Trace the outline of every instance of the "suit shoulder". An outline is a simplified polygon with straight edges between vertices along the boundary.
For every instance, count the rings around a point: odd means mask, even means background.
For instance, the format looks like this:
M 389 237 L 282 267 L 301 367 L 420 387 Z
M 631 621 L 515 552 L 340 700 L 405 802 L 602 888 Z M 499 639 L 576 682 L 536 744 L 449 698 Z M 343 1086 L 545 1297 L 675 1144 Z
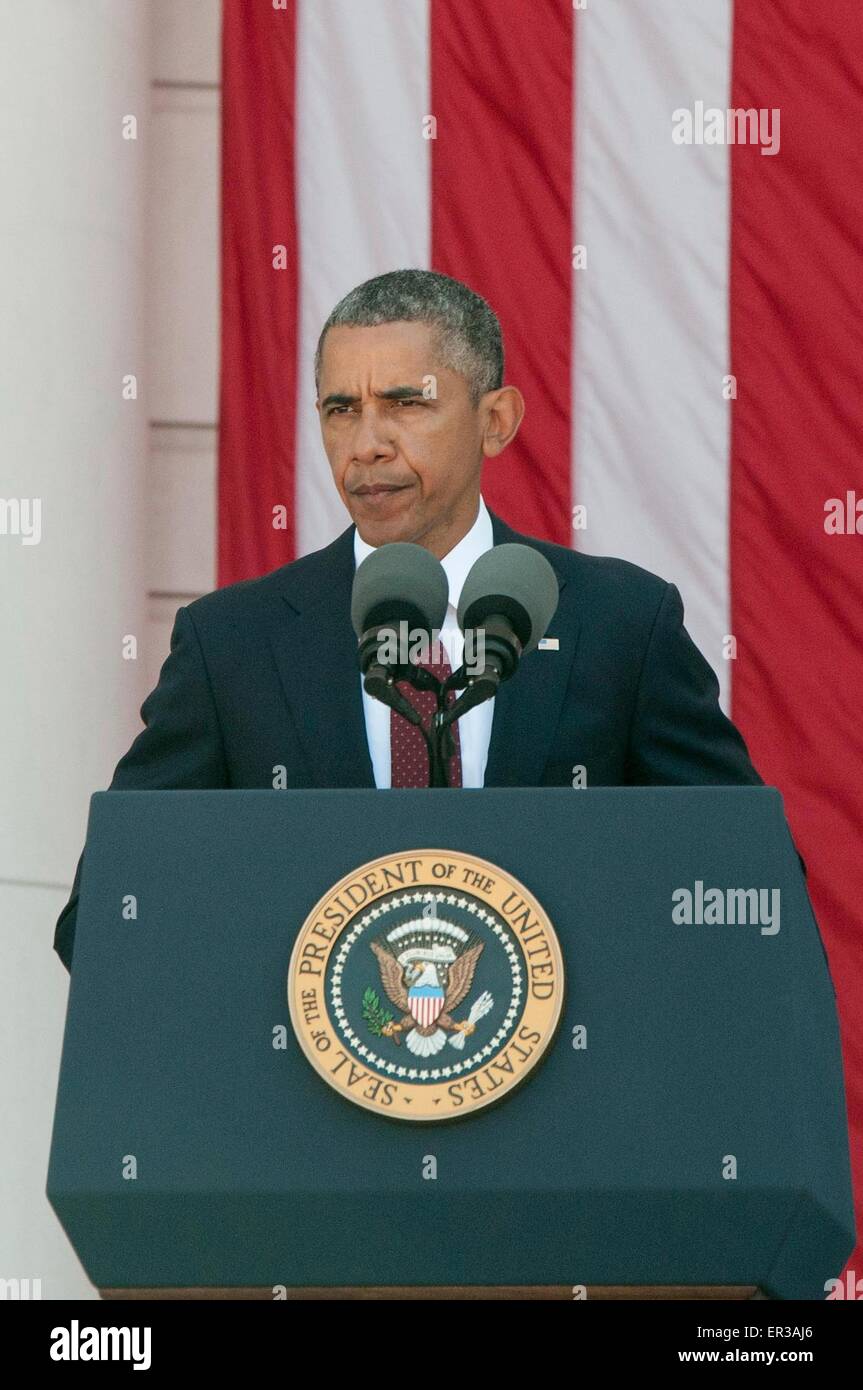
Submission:
M 330 545 L 281 566 L 260 577 L 235 582 L 192 600 L 186 607 L 194 622 L 207 625 L 227 621 L 252 619 L 281 598 L 320 593 L 348 559 L 353 568 L 353 550 L 349 530 Z
M 573 551 L 585 582 L 625 597 L 636 597 L 658 604 L 668 588 L 668 580 L 632 562 L 617 557 L 589 555 Z
M 593 555 L 530 537 L 530 542 L 544 553 L 561 576 L 574 585 L 580 595 L 591 600 L 630 608 L 635 605 L 657 610 L 668 588 L 668 581 L 635 563 L 617 557 Z

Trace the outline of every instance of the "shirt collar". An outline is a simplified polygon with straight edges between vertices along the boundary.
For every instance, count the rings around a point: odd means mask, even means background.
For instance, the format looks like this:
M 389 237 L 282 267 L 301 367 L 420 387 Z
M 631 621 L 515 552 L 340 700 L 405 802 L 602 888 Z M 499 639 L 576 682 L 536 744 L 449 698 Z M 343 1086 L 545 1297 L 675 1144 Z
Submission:
M 457 609 L 465 579 L 479 556 L 494 547 L 494 540 L 491 518 L 484 500 L 480 496 L 478 514 L 471 528 L 441 561 L 449 586 L 449 603 Z M 354 548 L 355 562 L 357 566 L 376 548 L 365 543 L 355 527 L 354 534 Z

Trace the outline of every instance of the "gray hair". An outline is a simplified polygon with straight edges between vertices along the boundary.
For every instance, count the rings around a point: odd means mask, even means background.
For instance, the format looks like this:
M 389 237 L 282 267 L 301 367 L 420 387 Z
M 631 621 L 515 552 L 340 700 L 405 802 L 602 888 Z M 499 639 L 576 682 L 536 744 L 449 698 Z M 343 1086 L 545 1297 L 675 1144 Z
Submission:
M 315 353 L 315 386 L 319 387 L 324 339 L 329 328 L 339 326 L 371 326 L 402 321 L 424 322 L 437 329 L 437 347 L 444 365 L 467 379 L 472 404 L 476 406 L 484 393 L 503 386 L 504 354 L 500 322 L 489 304 L 460 281 L 436 271 L 413 268 L 392 271 L 370 279 L 351 290 L 333 309 L 322 329 Z

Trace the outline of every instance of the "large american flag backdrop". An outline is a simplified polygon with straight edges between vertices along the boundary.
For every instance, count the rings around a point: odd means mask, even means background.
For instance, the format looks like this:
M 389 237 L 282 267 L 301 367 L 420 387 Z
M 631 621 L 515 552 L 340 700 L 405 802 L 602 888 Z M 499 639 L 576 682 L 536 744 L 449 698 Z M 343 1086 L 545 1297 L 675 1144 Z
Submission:
M 863 4 L 858 0 L 401 0 L 224 0 L 223 46 L 222 325 L 218 551 L 220 584 L 258 575 L 331 541 L 350 522 L 331 483 L 314 409 L 313 351 L 326 314 L 347 290 L 372 275 L 403 266 L 430 267 L 460 278 L 489 300 L 503 323 L 508 380 L 523 390 L 528 410 L 517 442 L 485 471 L 484 496 L 517 529 L 597 553 L 625 556 L 679 585 L 688 628 L 720 676 L 723 704 L 741 728 L 763 779 L 781 789 L 827 948 L 841 1015 L 856 1189 L 863 1196 L 863 272 Z M 720 132 L 714 112 L 755 112 Z

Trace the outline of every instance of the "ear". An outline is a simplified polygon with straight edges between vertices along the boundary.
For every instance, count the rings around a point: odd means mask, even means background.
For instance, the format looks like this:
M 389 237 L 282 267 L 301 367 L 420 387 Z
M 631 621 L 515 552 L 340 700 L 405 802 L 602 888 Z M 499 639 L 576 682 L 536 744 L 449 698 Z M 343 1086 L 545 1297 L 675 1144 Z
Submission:
M 514 438 L 518 431 L 525 411 L 525 403 L 521 392 L 515 386 L 505 386 L 497 390 L 486 393 L 480 403 L 480 409 L 483 415 L 483 431 L 482 442 L 483 452 L 486 457 L 494 457 L 501 453 Z

